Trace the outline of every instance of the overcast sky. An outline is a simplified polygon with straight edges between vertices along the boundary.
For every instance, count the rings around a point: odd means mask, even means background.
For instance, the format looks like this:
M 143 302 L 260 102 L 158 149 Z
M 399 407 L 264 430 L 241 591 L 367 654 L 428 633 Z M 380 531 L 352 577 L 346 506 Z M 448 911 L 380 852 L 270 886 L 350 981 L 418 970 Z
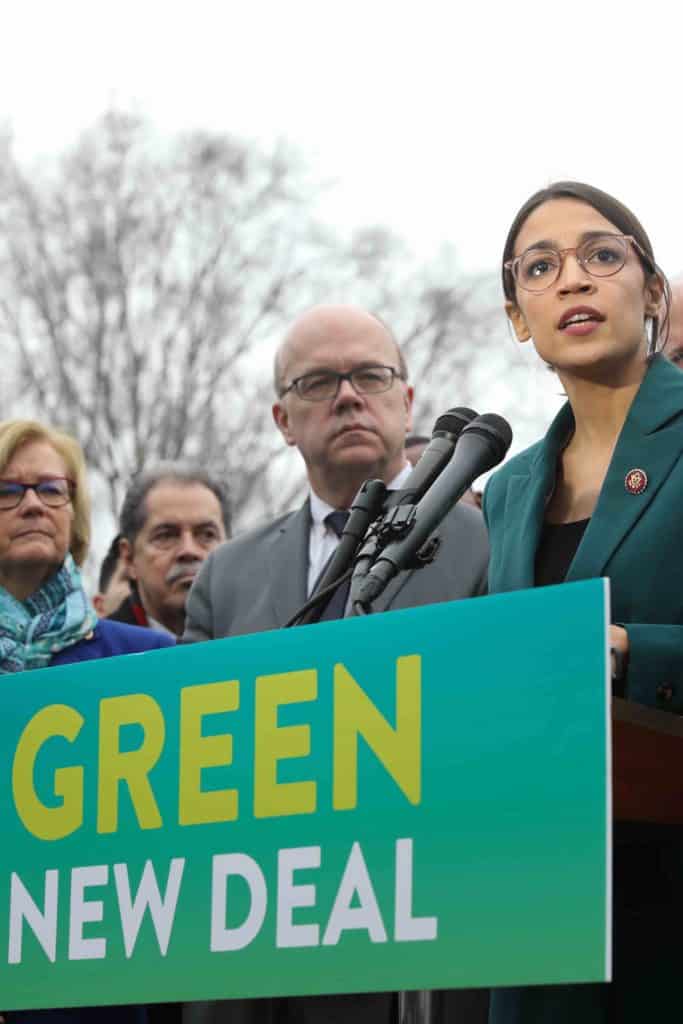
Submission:
M 572 0 L 560 3 L 376 0 L 169 1 L 24 0 L 3 11 L 0 66 L 0 117 L 12 130 L 20 153 L 34 158 L 60 151 L 109 106 L 131 109 L 151 118 L 161 131 L 200 128 L 237 133 L 267 146 L 284 137 L 300 149 L 315 180 L 332 183 L 320 211 L 344 231 L 358 224 L 383 223 L 408 240 L 421 258 L 428 259 L 445 239 L 455 245 L 462 271 L 495 270 L 509 222 L 522 202 L 539 187 L 556 178 L 579 178 L 613 193 L 633 209 L 650 234 L 659 263 L 670 276 L 683 271 L 681 228 L 681 41 L 675 4 L 652 0 L 629 11 L 623 2 Z M 539 434 L 559 402 L 557 381 L 543 369 L 530 369 L 526 402 L 539 401 Z M 515 448 L 533 440 L 515 425 Z M 101 547 L 112 528 L 102 525 Z
M 680 240 L 681 41 L 674 5 L 655 0 L 629 11 L 623 2 L 510 3 L 358 0 L 330 3 L 321 0 L 185 2 L 148 0 L 25 2 L 4 15 L 0 72 L 0 114 L 12 127 L 22 152 L 43 155 L 61 149 L 110 104 L 139 110 L 165 129 L 201 127 L 240 133 L 268 144 L 278 137 L 288 138 L 302 150 L 315 177 L 337 183 L 325 200 L 324 213 L 341 226 L 381 221 L 409 239 L 421 255 L 429 255 L 443 238 L 456 244 L 462 269 L 495 268 L 506 229 L 519 204 L 538 187 L 557 177 L 580 178 L 612 192 L 632 207 L 650 233 L 660 265 L 671 275 L 683 270 L 683 244 Z

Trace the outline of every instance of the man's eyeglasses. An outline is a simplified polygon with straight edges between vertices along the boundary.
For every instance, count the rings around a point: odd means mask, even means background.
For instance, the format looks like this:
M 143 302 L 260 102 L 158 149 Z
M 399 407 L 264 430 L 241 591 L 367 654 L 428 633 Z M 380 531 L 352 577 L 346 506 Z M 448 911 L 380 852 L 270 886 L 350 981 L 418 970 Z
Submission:
M 303 400 L 316 402 L 336 398 L 342 381 L 348 381 L 358 394 L 375 394 L 387 391 L 392 387 L 395 378 L 404 379 L 404 375 L 391 367 L 380 365 L 371 365 L 357 368 L 345 373 L 328 370 L 313 371 L 295 379 L 281 392 L 281 398 L 292 390 Z
M 514 260 L 508 261 L 504 264 L 505 269 L 511 272 L 517 284 L 524 290 L 531 292 L 542 292 L 551 287 L 558 279 L 562 270 L 567 253 L 573 253 L 583 270 L 593 277 L 607 277 L 618 273 L 626 263 L 629 250 L 629 243 L 637 249 L 646 261 L 650 262 L 649 258 L 634 237 L 630 235 L 607 234 L 590 237 L 576 247 L 562 249 L 534 247 L 527 250 Z
M 36 495 L 45 506 L 52 508 L 64 506 L 72 500 L 76 487 L 75 482 L 67 478 L 61 477 L 53 477 L 44 479 L 36 483 L 26 483 L 16 480 L 0 479 L 0 510 L 8 510 L 19 506 L 28 490 L 33 490 Z

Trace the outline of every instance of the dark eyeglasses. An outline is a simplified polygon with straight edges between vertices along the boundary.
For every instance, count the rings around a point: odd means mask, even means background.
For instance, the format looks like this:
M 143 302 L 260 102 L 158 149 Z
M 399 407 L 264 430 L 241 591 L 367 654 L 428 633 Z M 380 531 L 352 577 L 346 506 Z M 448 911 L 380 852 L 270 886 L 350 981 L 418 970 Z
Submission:
M 12 509 L 20 505 L 27 491 L 32 490 L 44 505 L 51 508 L 57 508 L 65 505 L 71 501 L 76 489 L 75 482 L 65 477 L 50 477 L 35 483 L 27 483 L 15 480 L 0 479 L 0 510 L 7 510 Z
M 375 394 L 387 391 L 392 387 L 395 378 L 404 379 L 404 375 L 391 367 L 380 365 L 370 365 L 357 368 L 345 373 L 328 370 L 313 371 L 295 379 L 281 392 L 281 398 L 292 390 L 302 399 L 315 402 L 336 398 L 342 381 L 348 381 L 358 394 Z
M 583 270 L 593 277 L 607 277 L 618 273 L 625 265 L 629 250 L 629 242 L 647 262 L 649 259 L 635 238 L 630 235 L 619 235 L 606 233 L 587 239 L 578 246 L 559 250 L 553 248 L 533 247 L 527 250 L 514 260 L 508 261 L 504 264 L 505 269 L 511 272 L 517 284 L 524 290 L 531 292 L 543 292 L 557 281 L 563 269 L 565 258 L 568 253 L 573 253 Z

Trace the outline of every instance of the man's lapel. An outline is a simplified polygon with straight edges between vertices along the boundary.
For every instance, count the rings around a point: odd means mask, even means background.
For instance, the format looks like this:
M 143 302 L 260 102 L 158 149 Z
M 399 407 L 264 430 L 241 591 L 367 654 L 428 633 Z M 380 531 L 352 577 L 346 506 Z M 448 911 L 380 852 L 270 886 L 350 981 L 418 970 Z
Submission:
M 278 626 L 283 626 L 306 601 L 309 557 L 310 507 L 308 499 L 304 505 L 281 525 L 277 534 L 273 536 L 270 563 L 268 567 L 269 577 L 267 581 Z
M 593 514 L 567 575 L 567 580 L 584 579 L 600 575 L 618 546 L 648 508 L 683 451 L 683 431 L 680 416 L 683 411 L 683 373 L 658 355 L 649 369 L 634 400 L 619 438 Z M 635 493 L 634 478 L 629 476 L 633 470 L 645 471 L 647 483 L 642 493 Z

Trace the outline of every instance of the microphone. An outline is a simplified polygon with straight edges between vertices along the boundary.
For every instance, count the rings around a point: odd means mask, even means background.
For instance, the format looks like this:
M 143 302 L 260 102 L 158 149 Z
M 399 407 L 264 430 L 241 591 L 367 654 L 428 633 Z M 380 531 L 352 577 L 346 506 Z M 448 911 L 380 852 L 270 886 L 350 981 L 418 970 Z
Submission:
M 355 554 L 364 537 L 371 522 L 381 513 L 387 491 L 384 483 L 379 480 L 370 480 L 364 482 L 354 498 L 347 523 L 344 528 L 338 545 L 314 587 L 310 598 L 293 619 L 288 622 L 287 626 L 294 624 L 304 625 L 317 620 L 320 614 L 319 606 L 323 596 L 335 582 L 339 581 L 350 568 Z
M 423 496 L 451 459 L 458 437 L 466 426 L 477 418 L 477 412 L 467 407 L 457 407 L 448 410 L 437 418 L 433 430 L 431 440 L 401 489 L 389 493 L 385 507 L 390 508 L 400 504 L 414 504 Z
M 358 589 L 357 602 L 367 606 L 380 595 L 386 586 L 398 573 L 412 564 L 414 558 L 430 535 L 475 479 L 502 461 L 512 442 L 512 431 L 506 420 L 494 414 L 479 416 L 463 428 L 451 461 L 416 507 L 414 524 L 406 536 L 388 544 Z
M 477 418 L 477 413 L 468 407 L 455 407 L 440 415 L 435 422 L 430 442 L 406 480 L 403 488 L 389 493 L 384 504 L 384 516 L 379 530 L 370 537 L 358 553 L 354 567 L 350 590 L 352 604 L 357 600 L 361 584 L 381 550 L 395 537 L 404 531 L 408 517 L 397 511 L 400 506 L 413 505 L 423 496 L 451 459 L 459 436 L 468 423 Z M 402 509 L 409 513 L 411 509 Z

